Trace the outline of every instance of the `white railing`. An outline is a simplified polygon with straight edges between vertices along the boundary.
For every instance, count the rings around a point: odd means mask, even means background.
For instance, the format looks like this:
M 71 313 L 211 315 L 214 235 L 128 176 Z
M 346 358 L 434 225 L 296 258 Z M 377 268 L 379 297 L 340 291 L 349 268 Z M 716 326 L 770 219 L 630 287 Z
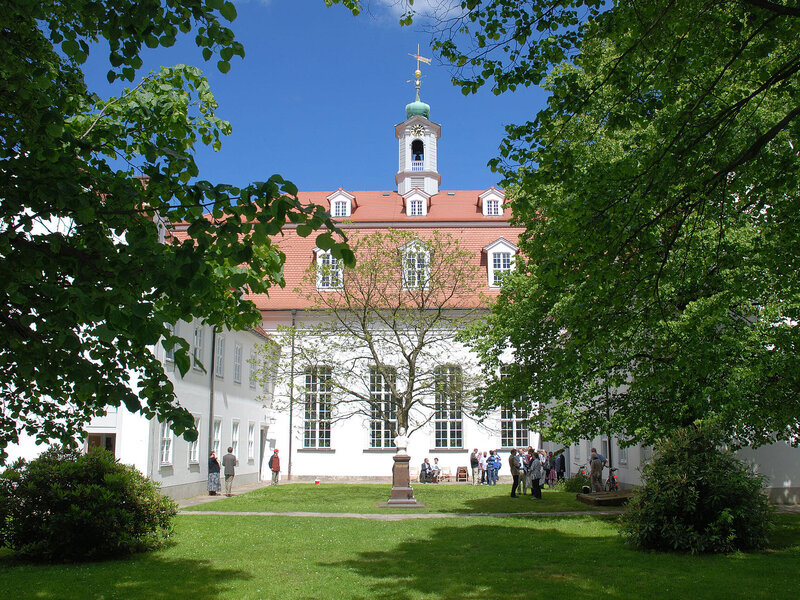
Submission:
M 411 168 L 412 172 L 419 172 L 423 171 L 423 161 L 412 161 L 411 164 Z

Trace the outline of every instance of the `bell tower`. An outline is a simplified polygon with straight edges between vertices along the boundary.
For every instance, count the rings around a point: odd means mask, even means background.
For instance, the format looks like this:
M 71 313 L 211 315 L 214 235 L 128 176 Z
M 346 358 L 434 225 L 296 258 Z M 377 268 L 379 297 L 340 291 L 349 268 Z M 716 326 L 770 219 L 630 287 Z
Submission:
M 420 100 L 420 81 L 422 74 L 419 67 L 420 61 L 430 65 L 431 60 L 420 55 L 418 50 L 417 54 L 410 54 L 417 60 L 417 67 L 414 73 L 416 96 L 415 101 L 406 105 L 406 120 L 395 127 L 395 134 L 399 144 L 399 167 L 396 177 L 398 193 L 404 196 L 415 188 L 425 192 L 429 197 L 438 193 L 441 177 L 437 169 L 437 143 L 441 133 L 441 127 L 430 120 L 430 106 Z

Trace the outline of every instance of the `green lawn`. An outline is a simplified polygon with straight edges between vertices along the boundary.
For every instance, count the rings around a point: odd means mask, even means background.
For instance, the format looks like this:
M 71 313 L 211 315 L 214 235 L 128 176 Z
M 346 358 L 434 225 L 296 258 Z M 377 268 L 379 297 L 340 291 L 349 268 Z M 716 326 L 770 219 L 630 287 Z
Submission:
M 379 508 L 379 504 L 385 502 L 390 496 L 391 485 L 359 484 L 293 484 L 273 487 L 266 487 L 238 496 L 224 498 L 187 509 L 196 510 L 271 512 L 323 512 L 400 513 L 416 512 L 429 513 L 473 513 L 550 512 L 596 509 L 575 500 L 575 494 L 545 490 L 541 500 L 536 500 L 529 496 L 510 498 L 510 485 L 484 486 L 458 485 L 414 485 L 415 499 L 425 504 L 425 508 L 415 509 Z
M 83 600 L 139 599 L 158 600 L 252 599 L 301 600 L 340 598 L 352 600 L 473 599 L 477 600 L 568 599 L 797 599 L 800 588 L 800 515 L 780 515 L 771 550 L 761 553 L 720 556 L 695 556 L 640 553 L 624 547 L 617 536 L 614 520 L 607 517 L 496 517 L 438 518 L 384 522 L 342 518 L 311 518 L 221 515 L 180 515 L 176 520 L 176 534 L 171 548 L 123 560 L 77 565 L 43 566 L 15 565 L 8 553 L 0 554 L 0 589 L 4 598 Z

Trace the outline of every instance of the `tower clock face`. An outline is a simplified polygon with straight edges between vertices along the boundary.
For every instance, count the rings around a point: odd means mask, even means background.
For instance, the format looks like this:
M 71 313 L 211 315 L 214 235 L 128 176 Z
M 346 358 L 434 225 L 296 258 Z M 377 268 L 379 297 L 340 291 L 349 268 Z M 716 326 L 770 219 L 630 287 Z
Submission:
M 416 136 L 421 136 L 424 134 L 425 130 L 423 126 L 419 124 L 413 126 L 411 130 L 412 134 Z

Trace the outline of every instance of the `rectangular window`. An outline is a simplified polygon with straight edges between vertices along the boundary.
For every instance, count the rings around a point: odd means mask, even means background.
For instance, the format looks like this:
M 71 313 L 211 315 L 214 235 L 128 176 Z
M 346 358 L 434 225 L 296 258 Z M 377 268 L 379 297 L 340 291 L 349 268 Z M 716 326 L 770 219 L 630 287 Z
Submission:
M 396 404 L 392 401 L 391 386 L 396 376 L 391 374 L 388 379 L 374 367 L 370 371 L 370 398 L 371 408 L 370 431 L 370 448 L 393 448 L 394 444 L 392 431 L 397 431 L 397 415 Z
M 160 460 L 160 465 L 171 465 L 173 458 L 173 434 L 170 428 L 169 422 L 163 422 L 161 425 L 161 429 Z
M 403 287 L 409 289 L 427 288 L 430 274 L 429 259 L 429 253 L 427 249 L 417 246 L 405 249 L 403 256 Z
M 341 289 L 343 284 L 342 262 L 328 252 L 319 254 L 318 263 L 318 270 L 317 285 L 318 289 Z
M 236 342 L 234 346 L 233 371 L 233 381 L 237 383 L 241 383 L 242 368 L 243 350 L 242 345 Z
M 602 440 L 601 438 L 601 454 L 602 454 L 604 458 L 608 459 L 609 455 L 608 449 L 609 449 L 608 439 L 607 438 L 603 438 Z
M 331 381 L 332 371 L 327 366 L 305 372 L 305 391 L 304 404 L 305 409 L 304 432 L 304 448 L 330 448 L 331 436 Z
M 249 460 L 254 460 L 255 456 L 255 423 L 251 422 L 248 424 L 247 445 L 247 452 Z
M 165 354 L 165 360 L 173 362 L 174 361 L 175 345 L 173 344 L 166 349 Z M 174 336 L 178 336 L 178 329 L 177 325 L 167 324 L 165 325 L 168 330 L 170 335 Z
M 221 458 L 220 452 L 221 448 L 222 419 L 218 418 L 214 420 L 213 434 L 212 449 L 216 454 L 218 458 Z
M 628 464 L 628 448 L 626 447 L 624 448 L 618 445 L 618 462 L 621 464 Z
M 505 448 L 526 448 L 529 444 L 529 430 L 526 422 L 527 416 L 525 409 L 513 408 L 501 408 L 501 446 Z
M 500 216 L 500 204 L 499 200 L 487 200 L 487 208 L 486 212 L 487 216 Z
M 438 367 L 435 372 L 435 448 L 459 448 L 463 446 L 462 418 L 462 382 L 461 369 L 458 365 Z
M 411 200 L 409 203 L 409 216 L 423 216 L 423 200 Z
M 496 252 L 492 254 L 492 265 L 493 273 L 492 286 L 500 286 L 503 275 L 511 270 L 511 252 Z
M 204 356 L 204 330 L 202 326 L 197 326 L 194 331 L 193 369 L 204 370 L 202 363 Z
M 239 454 L 239 446 L 240 432 L 239 421 L 232 421 L 231 440 L 232 454 L 238 458 Z
M 256 359 L 255 350 L 250 350 L 250 357 L 248 362 L 249 368 L 249 387 L 255 389 L 257 386 L 257 374 Z
M 223 378 L 224 376 L 225 354 L 225 340 L 224 336 L 218 336 L 216 339 L 215 373 L 216 377 Z
M 199 450 L 200 428 L 200 424 L 201 420 L 199 416 L 195 416 L 194 419 L 195 428 L 198 433 L 198 437 L 194 442 L 189 442 L 188 447 L 188 460 L 189 464 L 199 464 Z
M 336 201 L 334 204 L 334 217 L 341 217 L 348 216 L 347 205 L 347 201 Z

